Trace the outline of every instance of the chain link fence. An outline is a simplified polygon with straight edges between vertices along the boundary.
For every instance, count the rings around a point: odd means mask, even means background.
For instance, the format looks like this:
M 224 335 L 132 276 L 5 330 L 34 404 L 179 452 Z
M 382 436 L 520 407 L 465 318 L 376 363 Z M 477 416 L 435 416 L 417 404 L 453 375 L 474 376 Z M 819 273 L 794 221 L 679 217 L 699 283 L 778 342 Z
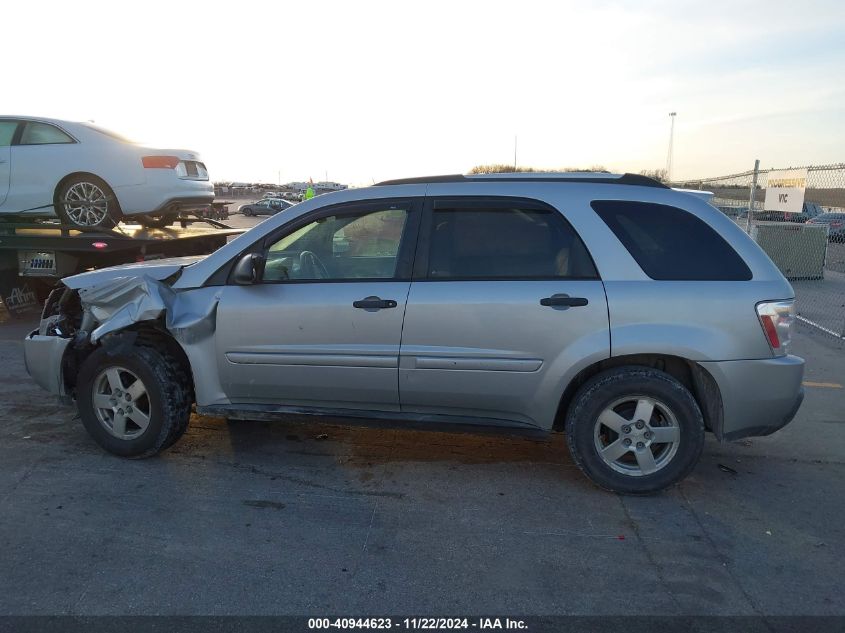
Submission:
M 673 182 L 672 186 L 713 192 L 712 204 L 748 232 L 767 253 L 792 284 L 796 294 L 796 304 L 799 321 L 830 336 L 845 340 L 845 163 L 830 165 L 783 168 L 788 170 L 807 169 L 807 176 L 803 207 L 801 213 L 786 213 L 766 208 L 765 196 L 769 175 L 783 169 L 765 169 L 711 178 Z

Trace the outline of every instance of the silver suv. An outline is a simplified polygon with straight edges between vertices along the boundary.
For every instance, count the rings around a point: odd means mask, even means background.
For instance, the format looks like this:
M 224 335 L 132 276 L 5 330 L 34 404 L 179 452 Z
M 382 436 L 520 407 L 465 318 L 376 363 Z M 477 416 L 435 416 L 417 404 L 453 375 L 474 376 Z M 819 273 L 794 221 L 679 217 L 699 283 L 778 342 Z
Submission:
M 788 354 L 794 291 L 763 251 L 732 222 L 703 200 L 640 176 L 600 174 L 522 174 L 409 179 L 320 196 L 269 219 L 207 257 L 143 263 L 73 275 L 48 297 L 39 330 L 26 337 L 27 370 L 45 390 L 76 400 L 84 426 L 104 449 L 129 458 L 152 455 L 170 446 L 185 432 L 194 402 L 198 413 L 241 419 L 263 419 L 308 414 L 453 427 L 487 427 L 543 433 L 564 429 L 574 460 L 597 485 L 623 493 L 647 493 L 662 489 L 688 475 L 700 457 L 706 429 L 723 441 L 772 433 L 791 421 L 802 400 L 803 359 Z

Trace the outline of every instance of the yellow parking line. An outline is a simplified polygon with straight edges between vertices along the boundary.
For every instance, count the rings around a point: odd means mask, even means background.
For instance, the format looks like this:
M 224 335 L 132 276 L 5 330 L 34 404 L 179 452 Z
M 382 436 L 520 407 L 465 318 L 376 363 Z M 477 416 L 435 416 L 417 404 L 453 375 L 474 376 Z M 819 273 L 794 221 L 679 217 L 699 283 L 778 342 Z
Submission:
M 808 381 L 804 381 L 802 385 L 809 387 L 827 388 L 842 389 L 843 385 L 836 383 L 818 382 Z

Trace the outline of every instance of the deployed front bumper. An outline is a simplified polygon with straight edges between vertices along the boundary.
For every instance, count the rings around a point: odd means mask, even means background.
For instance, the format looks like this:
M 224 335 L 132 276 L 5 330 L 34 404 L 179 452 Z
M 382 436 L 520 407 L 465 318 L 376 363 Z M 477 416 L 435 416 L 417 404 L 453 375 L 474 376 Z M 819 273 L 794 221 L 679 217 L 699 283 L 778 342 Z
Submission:
M 790 355 L 771 359 L 712 362 L 701 362 L 701 366 L 708 371 L 718 384 L 722 397 L 723 417 L 720 437 L 725 440 L 736 440 L 744 437 L 768 435 L 782 428 L 794 418 L 803 399 L 804 393 L 802 383 L 804 368 L 804 359 Z
M 37 330 L 30 333 L 24 341 L 25 363 L 27 371 L 37 384 L 49 392 L 59 396 L 66 396 L 62 371 L 62 363 L 65 351 L 72 339 L 55 336 L 41 336 Z

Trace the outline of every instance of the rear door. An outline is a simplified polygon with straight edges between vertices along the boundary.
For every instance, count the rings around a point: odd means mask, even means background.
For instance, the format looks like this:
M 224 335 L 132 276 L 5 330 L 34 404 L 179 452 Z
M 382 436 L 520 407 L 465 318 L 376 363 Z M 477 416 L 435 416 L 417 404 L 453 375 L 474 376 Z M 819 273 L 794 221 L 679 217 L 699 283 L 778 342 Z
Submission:
M 226 394 L 233 403 L 245 403 L 398 411 L 398 358 L 405 304 L 408 292 L 421 205 L 418 199 L 366 201 L 328 207 L 289 224 L 256 248 L 267 257 L 261 280 L 253 285 L 226 285 L 218 307 L 216 340 L 220 372 Z
M 0 120 L 0 207 L 7 198 L 8 191 L 9 191 L 11 159 L 10 148 L 18 123 L 17 121 L 11 120 Z
M 401 411 L 488 418 L 550 429 L 562 392 L 573 366 L 589 356 L 593 361 L 610 356 L 608 316 L 604 289 L 586 247 L 560 212 L 540 202 L 523 199 L 457 197 L 453 198 L 427 198 L 414 276 L 407 303 L 401 348 L 399 376 Z

